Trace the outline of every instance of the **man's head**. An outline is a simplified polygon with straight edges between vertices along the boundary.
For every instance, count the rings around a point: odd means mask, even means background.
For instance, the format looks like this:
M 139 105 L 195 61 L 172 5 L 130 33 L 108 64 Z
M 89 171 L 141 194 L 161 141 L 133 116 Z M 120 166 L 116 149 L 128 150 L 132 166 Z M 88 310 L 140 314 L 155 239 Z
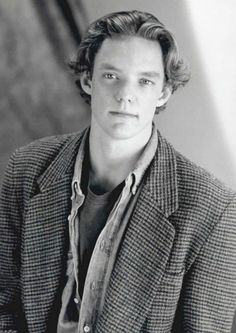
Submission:
M 190 76 L 187 68 L 180 57 L 176 41 L 173 36 L 157 18 L 151 14 L 134 10 L 135 11 L 112 13 L 101 18 L 91 24 L 79 47 L 76 60 L 70 62 L 70 66 L 74 71 L 75 74 L 79 74 L 86 73 L 91 78 L 93 74 L 94 62 L 97 54 L 105 39 L 112 39 L 123 38 L 129 36 L 134 36 L 139 37 L 159 43 L 161 49 L 164 69 L 164 82 L 163 89 L 167 87 L 172 93 L 180 86 L 182 86 L 188 82 Z M 81 86 L 80 80 L 75 81 L 81 90 L 81 94 L 89 104 L 92 98 Z M 166 103 L 161 106 L 158 106 L 156 110 L 157 112 L 164 108 Z

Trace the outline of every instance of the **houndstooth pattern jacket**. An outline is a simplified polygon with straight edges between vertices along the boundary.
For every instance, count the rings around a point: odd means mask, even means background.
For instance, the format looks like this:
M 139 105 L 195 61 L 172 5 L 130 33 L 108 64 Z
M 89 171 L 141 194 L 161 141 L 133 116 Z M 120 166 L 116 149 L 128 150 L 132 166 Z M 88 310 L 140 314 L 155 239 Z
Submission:
M 101 333 L 167 333 L 171 332 L 204 333 L 230 332 L 236 303 L 236 196 L 205 171 L 193 164 L 173 149 L 169 143 L 159 135 L 159 145 L 154 159 L 146 172 L 141 192 L 127 229 L 113 269 L 106 296 L 103 310 L 94 332 Z M 70 210 L 71 183 L 75 159 L 81 140 L 82 134 L 72 134 L 41 139 L 17 150 L 11 158 L 6 173 L 2 191 L 0 215 L 0 333 L 24 332 L 35 333 L 55 332 L 66 268 L 66 258 L 68 247 L 68 227 L 67 220 Z

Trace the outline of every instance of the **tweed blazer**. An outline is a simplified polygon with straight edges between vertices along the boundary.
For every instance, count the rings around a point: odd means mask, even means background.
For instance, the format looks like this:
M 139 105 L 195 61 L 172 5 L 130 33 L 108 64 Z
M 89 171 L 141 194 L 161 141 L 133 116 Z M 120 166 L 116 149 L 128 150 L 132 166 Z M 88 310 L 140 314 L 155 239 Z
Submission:
M 95 332 L 100 333 L 152 333 L 183 332 L 206 333 L 230 332 L 236 303 L 236 198 L 234 193 L 226 188 L 209 174 L 189 161 L 173 149 L 171 145 L 159 133 L 159 144 L 154 158 L 144 177 L 142 188 L 119 250 L 111 276 L 102 313 L 98 320 Z M 12 332 L 35 333 L 55 332 L 60 304 L 60 298 L 65 282 L 66 258 L 68 247 L 68 225 L 67 220 L 71 206 L 71 184 L 75 159 L 81 140 L 82 134 L 72 134 L 41 139 L 17 150 L 10 159 L 2 189 L 0 217 L 0 332 L 8 333 Z

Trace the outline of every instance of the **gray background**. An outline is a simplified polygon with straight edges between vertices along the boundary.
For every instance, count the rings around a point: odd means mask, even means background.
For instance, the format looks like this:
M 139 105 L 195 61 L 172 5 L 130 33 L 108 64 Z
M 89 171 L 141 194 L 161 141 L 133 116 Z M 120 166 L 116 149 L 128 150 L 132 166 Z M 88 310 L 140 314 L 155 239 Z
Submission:
M 65 18 L 57 4 L 61 1 L 47 0 L 0 0 L 0 49 L 1 53 L 0 70 L 1 75 L 0 90 L 0 184 L 9 157 L 14 149 L 40 137 L 55 134 L 77 131 L 85 127 L 89 122 L 90 111 L 81 99 L 66 65 L 69 56 L 74 54 L 79 41 L 72 34 L 73 27 L 69 29 L 65 22 Z M 175 93 L 168 105 L 167 110 L 157 117 L 156 121 L 161 131 L 177 149 L 198 164 L 208 169 L 232 188 L 236 189 L 235 151 L 226 139 L 227 135 L 216 110 L 216 103 L 207 77 L 208 73 L 203 63 L 204 50 L 200 49 L 197 41 L 195 28 L 193 24 L 189 10 L 189 5 L 193 0 L 187 0 L 126 1 L 88 0 L 84 1 L 68 0 L 79 34 L 83 31 L 89 22 L 104 14 L 112 11 L 132 9 L 139 9 L 152 12 L 172 30 L 179 42 L 180 49 L 192 68 L 192 79 L 186 87 Z M 227 62 L 228 58 L 223 44 L 221 50 L 223 58 Z M 235 119 L 234 112 L 235 106 L 232 101 L 232 123 Z M 209 49 L 211 46 L 211 38 L 217 39 L 217 34 L 209 37 Z M 209 25 L 214 15 L 213 10 L 209 15 Z M 229 75 L 236 78 L 236 72 L 232 70 Z M 225 6 L 231 5 L 232 1 L 225 1 Z M 214 5 L 220 4 L 221 0 L 215 0 Z M 223 107 L 220 112 L 225 112 Z M 232 45 L 236 43 L 233 39 Z
M 82 129 L 89 122 L 89 111 L 82 101 L 73 83 L 73 79 L 66 66 L 66 62 L 69 56 L 74 54 L 77 44 L 71 34 L 57 5 L 57 1 L 17 0 L 0 0 L 0 29 L 1 33 L 0 46 L 1 53 L 0 70 L 1 75 L 0 90 L 0 184 L 10 154 L 16 148 L 40 137 L 60 133 L 76 131 Z M 209 86 L 206 69 L 202 62 L 202 52 L 196 39 L 194 28 L 188 6 L 193 0 L 186 1 L 178 0 L 152 1 L 148 0 L 142 1 L 121 1 L 90 0 L 82 1 L 70 0 L 68 2 L 72 8 L 75 20 L 79 26 L 80 32 L 94 19 L 108 12 L 135 8 L 152 12 L 172 30 L 178 41 L 183 55 L 191 66 L 192 76 L 190 83 L 184 88 L 176 92 L 172 97 L 166 110 L 156 120 L 161 131 L 177 149 L 192 160 L 210 171 L 232 188 L 236 189 L 235 154 L 226 139 L 226 131 L 223 127 L 217 112 L 216 102 Z M 217 35 L 209 37 L 209 48 L 212 38 L 217 39 Z M 211 18 L 214 13 L 209 13 L 209 24 L 211 24 Z M 236 73 L 232 71 L 231 76 L 236 77 Z M 232 1 L 225 2 L 226 6 Z M 215 7 L 220 0 L 216 0 Z M 219 111 L 224 114 L 223 108 Z M 224 48 L 220 49 L 224 54 Z M 225 57 L 226 63 L 229 57 Z

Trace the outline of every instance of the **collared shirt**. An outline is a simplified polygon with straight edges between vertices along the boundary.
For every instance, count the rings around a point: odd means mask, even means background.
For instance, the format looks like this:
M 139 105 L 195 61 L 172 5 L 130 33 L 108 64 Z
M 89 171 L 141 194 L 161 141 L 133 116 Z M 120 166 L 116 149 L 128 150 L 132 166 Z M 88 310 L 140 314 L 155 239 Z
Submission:
M 123 189 L 109 216 L 105 226 L 102 230 L 95 245 L 89 265 L 84 286 L 83 296 L 81 301 L 79 294 L 79 211 L 84 202 L 85 196 L 81 188 L 81 183 L 82 167 L 85 155 L 86 142 L 88 139 L 89 129 L 87 129 L 82 140 L 76 159 L 72 184 L 72 206 L 71 213 L 68 218 L 69 224 L 70 249 L 68 254 L 67 271 L 67 275 L 68 279 L 62 295 L 62 306 L 58 321 L 58 333 L 93 332 L 95 329 L 97 319 L 102 310 L 108 284 L 119 246 L 138 197 L 143 177 L 155 154 L 157 148 L 158 140 L 157 131 L 153 123 L 152 134 L 140 157 L 137 162 L 133 171 L 129 174 L 125 180 Z
M 80 237 L 79 244 L 80 261 L 79 266 L 79 294 L 82 298 L 83 292 L 85 279 L 87 274 L 88 265 L 89 265 L 93 250 L 98 237 L 105 225 L 107 221 L 109 215 L 122 190 L 124 183 L 119 184 L 116 188 L 111 191 L 97 194 L 95 186 L 92 191 L 88 183 L 88 177 L 85 176 L 85 185 L 87 185 L 85 201 L 79 211 L 79 233 Z

